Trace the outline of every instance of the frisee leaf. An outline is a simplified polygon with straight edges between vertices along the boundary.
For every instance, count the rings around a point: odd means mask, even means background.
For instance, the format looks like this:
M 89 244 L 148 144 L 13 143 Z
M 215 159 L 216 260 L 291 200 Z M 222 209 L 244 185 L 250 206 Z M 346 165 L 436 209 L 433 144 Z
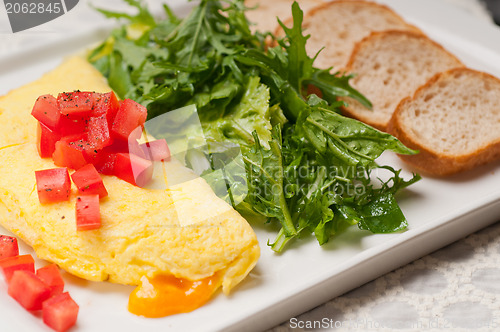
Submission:
M 254 131 L 255 144 L 248 148 L 242 150 L 246 168 L 248 192 L 246 202 L 250 204 L 253 210 L 266 217 L 278 219 L 283 226 L 283 230 L 286 236 L 293 236 L 297 233 L 288 208 L 284 191 L 284 173 L 282 153 L 281 148 L 282 141 L 280 125 L 273 128 L 271 141 L 269 143 L 270 148 L 266 149 L 262 146 L 258 137 Z

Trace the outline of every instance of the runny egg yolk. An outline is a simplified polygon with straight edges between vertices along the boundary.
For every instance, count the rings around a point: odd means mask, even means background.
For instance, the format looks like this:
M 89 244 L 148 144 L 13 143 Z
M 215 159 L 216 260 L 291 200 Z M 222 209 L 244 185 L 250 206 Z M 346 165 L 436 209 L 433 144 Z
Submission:
M 129 298 L 128 309 L 131 313 L 150 318 L 157 318 L 180 313 L 184 313 L 192 311 L 205 304 L 211 297 L 220 285 L 221 279 L 216 273 L 215 275 L 201 280 L 193 281 L 166 275 L 158 275 L 150 279 L 146 278 L 145 276 L 141 278 L 141 285 L 136 288 L 131 294 Z

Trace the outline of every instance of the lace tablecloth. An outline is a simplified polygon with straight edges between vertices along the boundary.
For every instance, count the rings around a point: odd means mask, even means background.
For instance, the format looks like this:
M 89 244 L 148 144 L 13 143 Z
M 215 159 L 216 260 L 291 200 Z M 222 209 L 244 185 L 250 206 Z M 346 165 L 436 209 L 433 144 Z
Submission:
M 336 298 L 273 329 L 272 332 L 345 330 L 356 331 L 392 331 L 396 330 L 413 331 L 500 331 L 500 308 L 498 300 L 500 296 L 500 222 L 465 238 Z
M 500 331 L 500 222 L 385 275 L 307 312 L 278 326 L 267 332 L 315 331 L 461 331 Z M 482 2 L 475 0 L 446 0 L 479 17 L 492 21 Z

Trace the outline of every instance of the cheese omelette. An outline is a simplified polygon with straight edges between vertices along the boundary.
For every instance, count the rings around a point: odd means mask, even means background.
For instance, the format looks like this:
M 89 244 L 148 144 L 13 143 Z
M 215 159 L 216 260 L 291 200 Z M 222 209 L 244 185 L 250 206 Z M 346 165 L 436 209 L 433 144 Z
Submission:
M 39 203 L 35 186 L 35 171 L 55 167 L 51 158 L 42 159 L 38 156 L 36 148 L 36 121 L 30 114 L 34 102 L 39 95 L 78 90 L 106 92 L 111 90 L 100 73 L 82 58 L 74 57 L 68 59 L 56 69 L 34 82 L 15 90 L 0 98 L 0 223 L 33 247 L 38 257 L 54 262 L 70 273 L 89 280 L 139 285 L 143 276 L 152 277 L 162 274 L 192 280 L 199 280 L 216 274 L 220 277 L 222 288 L 226 294 L 247 275 L 257 262 L 260 252 L 256 235 L 246 221 L 225 202 L 217 197 L 206 182 L 174 160 L 167 163 L 166 179 L 177 179 L 177 184 L 163 190 L 144 189 L 136 187 L 113 176 L 101 176 L 110 195 L 100 201 L 102 225 L 98 230 L 76 232 L 75 209 L 76 190 L 74 186 L 69 201 L 43 205 Z M 153 181 L 165 181 L 162 174 Z

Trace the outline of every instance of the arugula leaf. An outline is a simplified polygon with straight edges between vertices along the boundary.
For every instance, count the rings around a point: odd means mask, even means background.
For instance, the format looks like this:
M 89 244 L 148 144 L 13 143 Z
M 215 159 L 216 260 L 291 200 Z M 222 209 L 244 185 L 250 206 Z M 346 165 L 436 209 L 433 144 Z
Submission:
M 302 29 L 303 17 L 303 13 L 300 9 L 298 3 L 294 2 L 292 5 L 292 15 L 294 23 L 291 29 L 287 27 L 278 19 L 279 23 L 283 29 L 287 37 L 280 41 L 280 45 L 288 52 L 288 65 L 289 75 L 288 80 L 292 86 L 297 91 L 301 91 L 303 77 L 307 78 L 311 76 L 313 72 L 313 60 L 307 55 L 305 46 L 309 35 L 305 36 L 304 37 Z
M 313 73 L 310 79 L 306 79 L 302 82 L 305 86 L 310 84 L 320 89 L 324 99 L 331 103 L 335 102 L 339 96 L 350 97 L 360 102 L 364 106 L 370 109 L 372 108 L 371 102 L 364 96 L 349 85 L 349 80 L 353 78 L 353 75 L 340 76 L 331 74 L 326 70 L 318 70 Z
M 113 86 L 113 88 L 118 94 L 126 96 L 128 93 L 132 84 L 130 74 L 127 69 L 126 64 L 124 64 L 121 54 L 114 52 L 109 59 L 109 73 L 108 80 L 109 84 Z
M 397 153 L 404 154 L 415 154 L 416 151 L 409 149 L 393 136 L 375 129 L 358 121 L 344 117 L 333 111 L 320 107 L 315 107 L 313 111 L 305 117 L 303 121 L 300 121 L 300 128 L 303 133 L 320 153 L 324 154 L 329 153 L 345 164 L 354 166 L 359 164 L 363 166 L 368 166 L 374 162 L 384 150 L 391 150 Z

